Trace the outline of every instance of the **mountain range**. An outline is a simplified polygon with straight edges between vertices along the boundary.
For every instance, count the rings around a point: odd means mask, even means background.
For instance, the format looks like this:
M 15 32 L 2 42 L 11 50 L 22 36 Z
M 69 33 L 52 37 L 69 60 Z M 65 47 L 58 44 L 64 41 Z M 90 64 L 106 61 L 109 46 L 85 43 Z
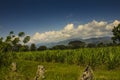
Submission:
M 101 42 L 106 44 L 107 43 L 112 43 L 111 37 L 110 37 L 106 36 L 108 37 L 104 37 L 92 38 L 85 39 L 77 38 L 69 39 L 57 42 L 47 43 L 43 43 L 37 44 L 37 47 L 40 46 L 44 45 L 50 48 L 51 47 L 55 46 L 56 45 L 69 45 L 67 44 L 71 41 L 81 41 L 86 43 L 87 44 L 91 43 L 96 44 L 101 43 Z

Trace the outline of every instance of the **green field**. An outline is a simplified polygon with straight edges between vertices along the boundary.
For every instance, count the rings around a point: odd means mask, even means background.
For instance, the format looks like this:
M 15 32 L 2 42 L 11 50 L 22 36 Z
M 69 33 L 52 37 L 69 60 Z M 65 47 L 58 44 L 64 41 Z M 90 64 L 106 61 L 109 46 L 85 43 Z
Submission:
M 10 56 L 5 57 L 5 59 L 11 60 L 7 62 L 9 63 L 12 62 L 16 62 L 17 64 L 17 72 L 11 72 L 9 64 L 7 67 L 1 67 L 0 74 L 0 80 L 33 80 L 33 79 L 35 76 L 38 64 L 39 65 L 44 65 L 46 69 L 45 78 L 44 80 L 78 80 L 82 74 L 83 71 L 86 66 L 86 65 L 90 64 L 90 65 L 93 70 L 95 79 L 98 80 L 120 80 L 120 59 L 120 47 L 106 47 L 102 48 L 85 48 L 73 50 L 51 50 L 43 51 L 25 52 L 13 52 L 6 54 Z

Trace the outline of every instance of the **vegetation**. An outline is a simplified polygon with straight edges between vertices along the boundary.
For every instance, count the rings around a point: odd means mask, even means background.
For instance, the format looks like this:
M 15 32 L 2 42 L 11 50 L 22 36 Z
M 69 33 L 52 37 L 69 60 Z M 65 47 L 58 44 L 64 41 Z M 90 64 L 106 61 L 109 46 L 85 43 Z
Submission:
M 113 35 L 112 39 L 114 43 L 119 43 L 120 41 L 120 23 L 119 25 L 114 27 L 112 31 L 114 36 Z
M 32 43 L 30 47 L 31 52 L 32 51 L 36 51 L 36 47 L 34 43 Z
M 77 80 L 81 75 L 86 65 L 90 64 L 90 65 L 94 71 L 95 78 L 98 80 L 119 80 L 120 78 L 119 76 L 120 72 L 119 73 L 120 65 L 120 52 L 119 54 L 120 47 L 118 46 L 114 47 L 110 47 L 92 48 L 84 48 L 71 50 L 48 50 L 42 51 L 16 52 L 0 52 L 1 55 L 0 56 L 1 66 L 0 71 L 1 69 L 0 75 L 0 79 L 3 80 L 19 80 L 17 79 L 26 80 L 33 80 L 33 77 L 34 79 L 36 73 L 37 65 L 40 64 L 44 65 L 47 70 L 45 76 L 46 76 L 45 80 L 68 80 L 66 79 L 73 80 Z M 14 73 L 10 71 L 10 66 L 11 62 L 16 62 L 17 64 L 17 72 Z
M 40 51 L 47 50 L 47 47 L 45 46 L 39 46 L 37 50 Z
M 108 47 L 104 48 L 87 48 L 72 50 L 50 50 L 44 51 L 38 52 L 40 51 L 30 52 L 20 52 L 15 54 L 18 56 L 17 59 L 28 60 L 36 61 L 41 62 L 50 62 L 61 63 L 74 64 L 83 66 L 85 65 L 89 65 L 87 64 L 91 65 L 91 67 L 95 69 L 97 67 L 103 65 L 105 65 L 108 70 L 110 70 L 114 69 L 118 67 L 120 67 L 120 52 L 119 54 L 120 47 Z
M 44 63 L 32 61 L 24 60 L 18 60 L 20 61 L 16 61 L 18 65 L 17 67 L 18 71 L 15 73 L 10 72 L 10 69 L 5 67 L 1 69 L 0 74 L 0 80 L 20 80 L 18 79 L 23 80 L 33 80 L 34 76 L 35 78 L 37 67 L 37 65 L 41 64 L 45 66 L 46 69 L 45 78 L 44 80 L 78 80 L 80 78 L 83 71 L 85 67 L 76 65 L 72 65 L 59 63 Z M 119 69 L 115 70 L 109 71 L 103 68 L 99 67 L 99 69 L 97 69 L 94 71 L 94 75 L 96 80 L 119 80 L 120 78 L 119 73 L 120 75 L 120 73 Z
M 79 41 L 70 41 L 68 44 L 70 48 L 75 49 L 76 49 L 80 48 L 85 47 L 85 42 Z
M 45 80 L 75 80 L 79 79 L 80 75 L 85 67 L 86 65 L 90 65 L 91 67 L 94 71 L 95 79 L 98 80 L 119 80 L 120 78 L 119 76 L 120 72 L 119 73 L 120 65 L 120 51 L 119 53 L 120 47 L 118 43 L 120 42 L 120 23 L 119 25 L 113 28 L 112 33 L 113 31 L 113 35 L 112 39 L 114 43 L 107 44 L 101 43 L 100 43 L 96 45 L 92 43 L 87 44 L 81 41 L 73 41 L 69 42 L 67 46 L 63 45 L 58 45 L 54 46 L 51 48 L 50 49 L 45 46 L 39 46 L 38 49 L 34 43 L 33 43 L 29 46 L 25 44 L 28 43 L 30 39 L 30 36 L 25 36 L 25 33 L 23 32 L 19 32 L 16 36 L 12 30 L 6 38 L 7 39 L 0 38 L 0 80 L 19 80 L 17 79 L 24 80 L 33 80 L 33 77 L 34 79 L 36 73 L 37 65 L 41 64 L 45 66 L 47 70 L 46 72 L 46 76 Z M 10 67 L 11 62 L 16 62 L 17 64 L 17 72 L 11 72 Z

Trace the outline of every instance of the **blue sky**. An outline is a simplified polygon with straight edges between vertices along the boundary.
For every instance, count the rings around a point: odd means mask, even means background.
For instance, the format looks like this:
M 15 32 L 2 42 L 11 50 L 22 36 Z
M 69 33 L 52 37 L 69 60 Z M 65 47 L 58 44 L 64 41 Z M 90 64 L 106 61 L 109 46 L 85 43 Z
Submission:
M 59 31 L 63 30 L 66 26 L 70 24 L 74 24 L 74 27 L 78 27 L 81 24 L 86 24 L 91 22 L 94 20 L 99 21 L 97 22 L 103 21 L 111 23 L 115 21 L 116 20 L 120 21 L 120 0 L 0 0 L 0 36 L 4 36 L 8 34 L 11 31 L 13 31 L 17 33 L 21 31 L 24 31 L 25 33 L 30 35 L 33 36 L 38 32 L 42 34 L 43 33 L 51 31 Z

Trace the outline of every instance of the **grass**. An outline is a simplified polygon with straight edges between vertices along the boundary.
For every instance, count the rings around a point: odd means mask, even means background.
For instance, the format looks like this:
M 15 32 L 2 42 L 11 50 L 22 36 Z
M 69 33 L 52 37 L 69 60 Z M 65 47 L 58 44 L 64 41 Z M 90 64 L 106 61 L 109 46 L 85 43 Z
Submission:
M 85 48 L 73 50 L 49 50 L 43 51 L 27 52 L 22 52 L 16 53 L 16 55 L 17 59 L 28 60 L 42 62 L 51 62 L 69 64 L 83 65 L 87 65 L 90 64 L 92 68 L 96 68 L 96 67 L 101 65 L 105 65 L 109 70 L 114 69 L 118 67 L 120 67 L 120 51 L 119 53 L 120 47 L 104 47 L 102 48 Z
M 90 64 L 92 68 L 94 71 L 94 75 L 96 80 L 120 80 L 120 59 L 120 51 L 119 53 L 120 48 L 119 46 L 117 47 L 112 47 L 94 48 L 85 48 L 73 50 L 48 50 L 44 51 L 26 52 L 9 53 L 5 53 L 1 60 L 8 66 L 6 67 L 1 67 L 0 70 L 0 80 L 34 80 L 35 74 L 36 76 L 37 66 L 40 65 L 44 65 L 46 69 L 45 78 L 44 80 L 79 80 L 86 65 Z M 10 69 L 10 65 L 7 63 L 10 63 L 12 61 L 17 63 L 17 72 L 12 72 Z
M 17 72 L 11 72 L 9 68 L 10 67 L 5 67 L 0 70 L 3 72 L 0 72 L 0 80 L 33 80 L 35 76 L 37 68 L 37 65 L 44 65 L 46 69 L 45 78 L 44 80 L 78 80 L 80 77 L 85 67 L 76 65 L 65 64 L 59 63 L 48 63 L 44 62 L 44 63 L 32 61 L 24 60 L 18 60 L 20 61 L 16 61 L 18 65 L 17 66 Z M 94 75 L 96 80 L 120 80 L 120 72 L 119 70 L 120 68 L 112 70 L 108 70 L 104 68 L 104 66 L 102 67 L 97 67 L 99 68 L 94 71 Z

